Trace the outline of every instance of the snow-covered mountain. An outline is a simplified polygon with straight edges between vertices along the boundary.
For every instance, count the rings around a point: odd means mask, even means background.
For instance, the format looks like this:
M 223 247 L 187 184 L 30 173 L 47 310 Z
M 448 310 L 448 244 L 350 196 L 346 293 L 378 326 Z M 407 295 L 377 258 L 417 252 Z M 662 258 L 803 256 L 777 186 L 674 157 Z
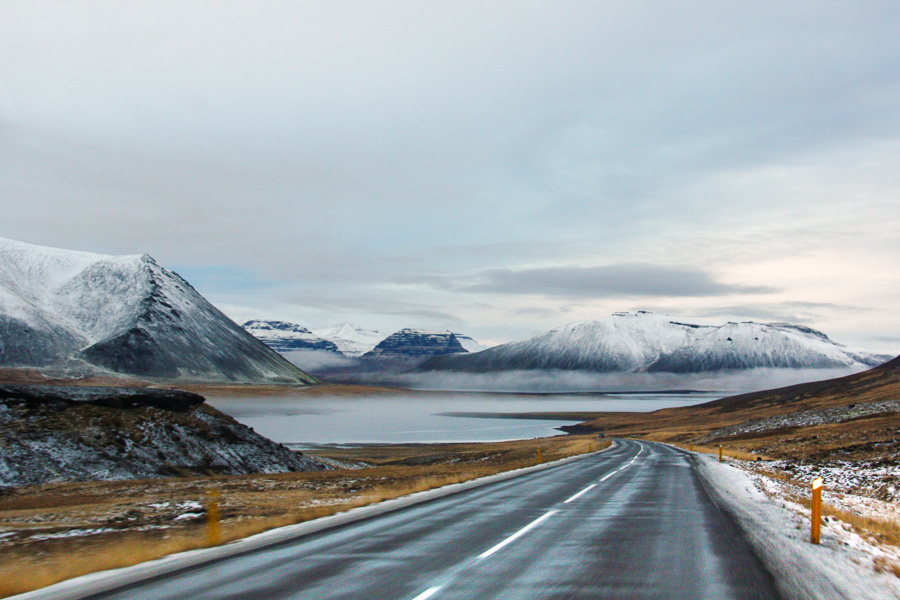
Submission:
M 38 367 L 55 374 L 82 375 L 119 374 L 160 381 L 312 384 L 316 380 L 278 355 L 221 313 L 178 275 L 159 266 L 150 256 L 110 256 L 41 247 L 0 238 L 0 367 Z
M 298 350 L 307 350 L 339 353 L 338 348 L 334 342 L 318 337 L 309 330 L 297 324 L 281 321 L 259 320 L 251 320 L 242 324 L 243 328 L 272 349 L 281 352 L 286 352 Z
M 346 356 L 353 358 L 361 356 L 375 347 L 384 337 L 381 333 L 376 330 L 357 327 L 349 323 L 345 323 L 337 326 L 319 328 L 313 329 L 312 333 L 320 338 L 327 340 L 335 344 L 338 350 Z
M 458 333 L 454 333 L 454 335 L 462 347 L 469 353 L 479 352 L 488 348 L 488 347 L 478 342 L 469 336 Z
M 453 333 L 448 331 L 438 332 L 419 329 L 406 328 L 392 334 L 380 342 L 371 350 L 362 356 L 361 360 L 371 363 L 375 362 L 405 364 L 418 363 L 433 356 L 467 352 Z
M 753 322 L 731 323 L 718 327 L 698 338 L 690 345 L 661 356 L 647 367 L 647 371 L 658 371 L 682 373 L 759 368 L 815 369 L 828 368 L 852 368 L 862 365 L 870 367 L 880 364 L 891 357 L 858 352 L 831 341 L 825 334 L 807 327 L 783 323 L 762 324 Z
M 419 369 L 477 372 L 513 370 L 580 370 L 596 372 L 662 371 L 683 373 L 768 367 L 807 368 L 865 367 L 879 364 L 888 358 L 851 350 L 829 340 L 825 334 L 805 327 L 785 324 L 731 323 L 718 327 L 683 323 L 665 316 L 642 311 L 635 313 L 618 313 L 601 320 L 567 325 L 547 332 L 529 340 L 500 345 L 477 353 L 434 357 L 425 362 Z

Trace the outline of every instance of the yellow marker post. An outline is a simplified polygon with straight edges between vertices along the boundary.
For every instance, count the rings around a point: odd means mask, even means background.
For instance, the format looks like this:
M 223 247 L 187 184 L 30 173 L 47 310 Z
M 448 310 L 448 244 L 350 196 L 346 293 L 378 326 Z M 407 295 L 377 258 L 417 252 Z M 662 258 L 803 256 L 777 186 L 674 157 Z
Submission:
M 718 451 L 719 449 L 718 455 L 718 459 L 720 463 L 723 461 L 723 447 L 720 445 L 719 444 Z
M 589 449 L 588 451 L 589 453 L 593 451 L 592 448 L 592 444 L 589 443 Z
M 538 464 L 542 463 L 542 455 L 541 450 L 539 447 L 537 450 L 537 462 Z
M 811 535 L 811 543 L 816 544 L 820 544 L 821 512 L 821 496 L 823 484 L 823 478 L 816 478 L 812 483 L 812 496 Z
M 690 451 L 693 452 L 694 450 L 694 446 L 693 442 L 690 442 Z
M 207 505 L 208 525 L 207 536 L 208 546 L 215 546 L 221 544 L 220 525 L 220 518 L 219 501 L 221 496 L 218 489 L 207 490 Z

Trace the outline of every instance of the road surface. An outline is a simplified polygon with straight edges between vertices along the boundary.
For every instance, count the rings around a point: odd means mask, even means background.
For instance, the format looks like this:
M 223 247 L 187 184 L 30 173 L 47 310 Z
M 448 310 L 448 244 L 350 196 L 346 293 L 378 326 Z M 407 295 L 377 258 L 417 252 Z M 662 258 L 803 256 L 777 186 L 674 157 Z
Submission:
M 391 600 L 586 599 L 778 599 L 770 578 L 737 529 L 706 495 L 689 454 L 658 444 L 622 440 L 614 449 L 546 469 L 286 542 L 162 576 L 107 593 L 87 596 L 93 600 L 132 599 L 177 600 L 320 600 L 341 599 Z

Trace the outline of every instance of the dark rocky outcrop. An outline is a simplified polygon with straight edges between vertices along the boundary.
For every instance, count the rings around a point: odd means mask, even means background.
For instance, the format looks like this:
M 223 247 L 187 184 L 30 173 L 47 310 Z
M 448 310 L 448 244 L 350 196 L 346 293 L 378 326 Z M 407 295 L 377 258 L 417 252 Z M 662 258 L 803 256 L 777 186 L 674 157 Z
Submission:
M 318 337 L 308 329 L 297 324 L 283 321 L 257 320 L 251 320 L 242 324 L 242 328 L 277 352 L 286 352 L 302 350 L 323 352 L 340 353 L 338 347 L 334 342 Z
M 206 400 L 197 394 L 181 390 L 113 387 L 84 387 L 40 385 L 1 385 L 0 390 L 0 401 L 17 400 L 35 404 L 49 404 L 58 403 L 77 404 L 81 403 L 123 409 L 141 406 L 158 408 L 178 412 L 184 412 Z
M 428 332 L 407 328 L 390 335 L 361 357 L 362 362 L 372 365 L 377 364 L 409 368 L 417 365 L 431 357 L 467 352 L 453 333 L 449 332 Z
M 135 479 L 199 475 L 239 475 L 255 473 L 273 473 L 329 469 L 326 465 L 265 438 L 239 422 L 204 403 L 202 396 L 177 390 L 93 387 L 32 386 L 0 386 L 0 487 L 64 481 Z

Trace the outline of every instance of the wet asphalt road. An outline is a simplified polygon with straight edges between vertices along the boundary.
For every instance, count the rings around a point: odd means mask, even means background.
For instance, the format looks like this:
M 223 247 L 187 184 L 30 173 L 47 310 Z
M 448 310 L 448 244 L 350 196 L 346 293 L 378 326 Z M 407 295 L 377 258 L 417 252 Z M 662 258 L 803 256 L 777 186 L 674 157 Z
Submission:
M 710 500 L 699 481 L 690 455 L 671 448 L 646 442 L 620 441 L 616 448 L 538 472 L 503 481 L 277 545 L 191 568 L 105 594 L 93 595 L 91 599 L 219 600 L 356 599 L 386 600 L 591 599 L 778 599 L 770 578 L 733 523 Z

